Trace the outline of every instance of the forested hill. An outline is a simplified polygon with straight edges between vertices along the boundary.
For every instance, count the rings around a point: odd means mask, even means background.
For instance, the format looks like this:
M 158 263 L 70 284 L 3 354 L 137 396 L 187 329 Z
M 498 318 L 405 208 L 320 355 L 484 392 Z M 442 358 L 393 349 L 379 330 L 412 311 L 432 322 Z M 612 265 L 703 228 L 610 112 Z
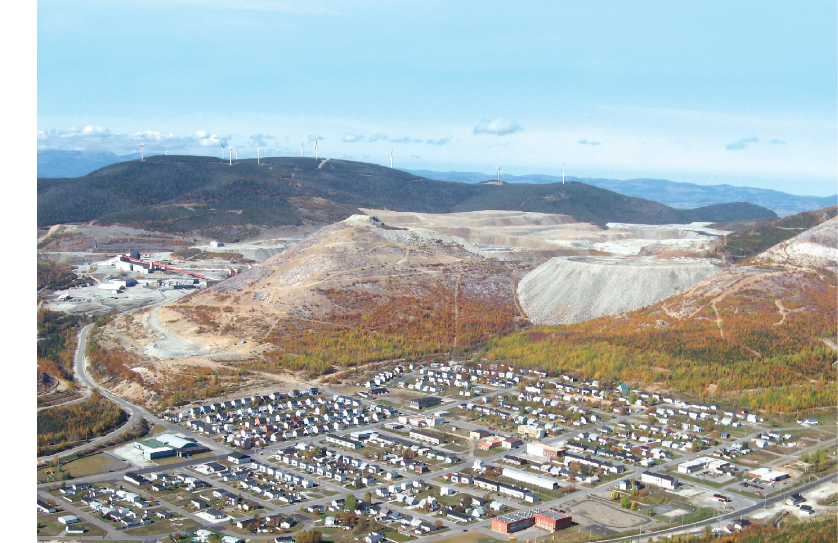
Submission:
M 258 166 L 255 160 L 241 160 L 232 165 L 220 159 L 200 156 L 154 156 L 143 161 L 130 161 L 110 165 L 80 178 L 38 180 L 38 225 L 93 221 L 103 224 L 116 223 L 172 232 L 195 232 L 211 228 L 235 230 L 251 226 L 295 225 L 307 221 L 328 223 L 344 219 L 361 207 L 436 213 L 495 209 L 567 214 L 580 221 L 601 224 L 608 222 L 659 224 L 717 220 L 722 215 L 728 220 L 776 217 L 771 211 L 754 205 L 741 210 L 746 216 L 740 217 L 736 207 L 720 210 L 713 206 L 692 211 L 678 210 L 656 202 L 622 195 L 578 182 L 546 184 L 470 184 L 429 180 L 406 172 L 371 164 L 341 160 L 318 160 L 311 158 L 264 158 Z

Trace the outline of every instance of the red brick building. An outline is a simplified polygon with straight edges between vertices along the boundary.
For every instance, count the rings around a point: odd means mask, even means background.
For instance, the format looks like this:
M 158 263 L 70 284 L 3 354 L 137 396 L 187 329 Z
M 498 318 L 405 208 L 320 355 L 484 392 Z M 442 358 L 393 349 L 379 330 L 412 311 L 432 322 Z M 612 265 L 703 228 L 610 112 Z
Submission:
M 542 529 L 552 532 L 572 526 L 572 517 L 563 510 L 558 510 L 552 509 L 535 514 L 535 526 Z

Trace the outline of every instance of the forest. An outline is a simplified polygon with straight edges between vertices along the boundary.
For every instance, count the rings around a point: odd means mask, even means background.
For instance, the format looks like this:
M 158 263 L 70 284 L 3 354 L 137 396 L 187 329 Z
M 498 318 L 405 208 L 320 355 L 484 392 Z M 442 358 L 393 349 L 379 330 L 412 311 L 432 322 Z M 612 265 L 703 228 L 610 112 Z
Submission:
M 708 300 L 698 300 L 699 310 L 689 318 L 675 320 L 666 314 L 662 303 L 617 317 L 606 317 L 572 325 L 534 328 L 491 339 L 479 355 L 489 360 L 547 370 L 552 374 L 571 373 L 590 379 L 614 380 L 684 392 L 701 399 L 721 395 L 745 408 L 790 413 L 835 404 L 836 384 L 833 368 L 835 354 L 820 338 L 833 336 L 836 319 L 836 286 L 832 280 L 792 281 L 772 278 L 767 284 L 752 283 L 751 288 L 728 296 L 713 307 Z M 774 303 L 780 298 L 787 307 L 799 309 L 781 320 Z M 723 320 L 724 336 L 720 332 L 717 315 Z
M 84 283 L 88 280 L 79 277 L 73 272 L 71 267 L 65 264 L 52 262 L 44 260 L 37 261 L 37 286 L 38 290 L 46 288 L 53 290 L 60 290 L 69 288 L 78 284 Z
M 38 412 L 37 419 L 37 452 L 39 456 L 62 451 L 81 441 L 104 435 L 127 421 L 129 416 L 115 404 L 102 397 L 98 392 L 94 391 L 88 399 L 78 403 L 54 408 Z
M 702 537 L 678 536 L 660 537 L 656 543 L 820 543 L 835 541 L 838 528 L 835 515 L 822 520 L 805 523 L 785 523 L 778 528 L 765 525 L 753 524 L 740 532 L 729 534 L 724 534 L 718 537 L 713 535 L 707 526 Z
M 85 321 L 82 316 L 39 309 L 37 315 L 37 364 L 38 370 L 68 381 L 74 381 L 73 361 L 78 331 L 78 327 Z

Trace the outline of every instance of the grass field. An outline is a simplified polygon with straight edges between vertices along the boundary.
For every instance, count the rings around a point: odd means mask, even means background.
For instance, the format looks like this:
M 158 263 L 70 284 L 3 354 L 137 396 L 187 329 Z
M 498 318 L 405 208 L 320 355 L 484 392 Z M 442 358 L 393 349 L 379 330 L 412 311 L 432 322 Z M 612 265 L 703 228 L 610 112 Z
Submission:
M 439 539 L 435 539 L 435 543 L 500 543 L 502 540 L 489 537 L 484 534 L 475 532 L 462 532 Z
M 159 519 L 155 519 L 152 523 L 135 528 L 128 529 L 123 532 L 127 535 L 137 536 L 156 535 L 172 532 L 183 531 L 199 527 L 200 525 L 192 519 L 181 517 L 182 518 Z
M 61 466 L 62 471 L 69 473 L 70 477 L 74 478 L 117 470 L 131 467 L 126 463 L 106 453 L 97 454 L 77 459 Z M 55 481 L 53 477 L 47 473 L 48 468 L 43 468 L 38 470 L 37 475 L 38 483 Z M 57 468 L 52 467 L 53 472 L 57 473 Z

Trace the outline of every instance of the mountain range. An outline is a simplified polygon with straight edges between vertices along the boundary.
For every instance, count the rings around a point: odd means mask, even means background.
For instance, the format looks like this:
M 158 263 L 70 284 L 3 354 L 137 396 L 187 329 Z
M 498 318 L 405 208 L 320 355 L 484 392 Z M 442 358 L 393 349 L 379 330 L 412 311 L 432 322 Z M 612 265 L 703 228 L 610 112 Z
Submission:
M 835 205 L 838 201 L 838 195 L 825 197 L 797 195 L 766 189 L 735 186 L 725 184 L 715 185 L 702 185 L 665 180 L 644 178 L 624 180 L 593 178 L 583 178 L 567 176 L 565 181 L 577 181 L 626 195 L 657 201 L 678 209 L 686 209 L 732 202 L 746 202 L 770 209 L 782 217 L 798 213 Z M 431 179 L 471 183 L 479 183 L 494 179 L 491 175 L 474 172 L 441 172 L 425 170 L 408 170 L 412 173 Z M 561 176 L 535 175 L 514 176 L 503 174 L 502 181 L 509 183 L 527 183 L 531 184 L 554 183 L 561 183 Z
M 259 165 L 256 160 L 241 160 L 232 164 L 217 158 L 202 156 L 153 156 L 141 161 L 118 162 L 79 178 L 42 178 L 38 180 L 38 226 L 94 221 L 100 224 L 119 224 L 167 232 L 203 232 L 222 239 L 241 239 L 256 228 L 313 223 L 330 223 L 342 220 L 364 208 L 414 212 L 441 213 L 487 210 L 508 210 L 569 215 L 578 221 L 603 225 L 609 222 L 651 224 L 739 221 L 777 218 L 773 211 L 748 203 L 733 203 L 680 210 L 649 200 L 627 196 L 580 182 L 544 184 L 476 184 L 432 180 L 379 165 L 341 160 L 305 158 L 264 158 Z
M 826 197 L 795 195 L 772 190 L 728 185 L 702 185 L 658 179 L 636 179 L 622 180 L 595 178 L 582 178 L 567 176 L 566 180 L 578 181 L 625 195 L 656 201 L 678 209 L 688 209 L 732 202 L 747 202 L 770 209 L 782 217 L 800 212 L 818 209 L 838 203 L 838 195 Z M 112 164 L 138 159 L 137 153 L 121 156 L 111 152 L 102 151 L 38 150 L 38 178 L 63 178 L 80 177 Z M 443 172 L 427 170 L 405 170 L 427 179 L 468 183 L 478 183 L 492 180 L 492 175 L 475 172 Z M 561 182 L 561 177 L 533 174 L 520 176 L 503 175 L 504 181 L 510 183 L 548 184 Z

